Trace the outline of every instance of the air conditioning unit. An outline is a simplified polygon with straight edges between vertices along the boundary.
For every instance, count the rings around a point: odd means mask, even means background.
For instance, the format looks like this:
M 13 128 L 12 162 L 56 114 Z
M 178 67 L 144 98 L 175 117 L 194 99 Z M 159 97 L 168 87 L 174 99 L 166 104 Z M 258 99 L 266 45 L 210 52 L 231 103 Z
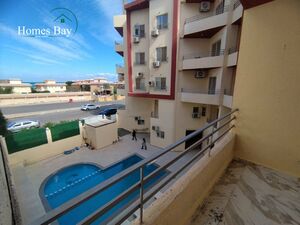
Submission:
M 154 31 L 153 29 L 151 33 L 152 37 L 157 37 L 159 34 L 159 30 L 158 29 L 154 29 Z
M 192 118 L 200 118 L 201 116 L 201 114 L 199 113 L 192 113 Z
M 208 1 L 202 1 L 200 4 L 200 6 L 199 11 L 202 12 L 208 12 L 210 9 L 210 2 Z
M 149 81 L 148 83 L 149 87 L 154 87 L 155 85 L 155 81 Z
M 136 76 L 136 78 L 142 78 L 143 77 L 143 73 L 142 72 L 138 72 Z
M 160 61 L 154 61 L 153 63 L 153 67 L 156 68 L 160 67 Z
M 200 71 L 196 71 L 195 74 L 195 78 L 198 79 L 205 78 L 207 75 L 207 71 L 203 70 L 198 70 Z
M 133 38 L 133 42 L 135 43 L 139 43 L 140 41 L 140 37 L 136 36 L 134 37 Z

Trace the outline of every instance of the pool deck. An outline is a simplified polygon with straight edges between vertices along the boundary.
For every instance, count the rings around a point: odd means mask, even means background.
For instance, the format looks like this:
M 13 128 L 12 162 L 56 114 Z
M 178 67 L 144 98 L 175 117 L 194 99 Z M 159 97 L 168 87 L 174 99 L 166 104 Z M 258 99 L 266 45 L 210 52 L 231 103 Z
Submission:
M 22 221 L 25 225 L 29 224 L 44 214 L 45 214 L 45 210 L 39 195 L 39 190 L 42 183 L 47 177 L 58 170 L 70 165 L 78 163 L 95 163 L 105 168 L 133 154 L 138 154 L 146 158 L 157 152 L 162 151 L 162 149 L 147 144 L 148 150 L 140 150 L 143 136 L 144 136 L 149 144 L 149 135 L 143 134 L 137 134 L 138 141 L 132 141 L 130 135 L 123 136 L 120 142 L 98 150 L 90 150 L 86 148 L 82 148 L 69 155 L 61 155 L 44 160 L 31 165 L 24 166 L 22 165 L 17 165 L 12 168 L 13 177 L 15 182 L 17 194 L 20 206 Z M 160 165 L 176 156 L 179 152 L 169 152 L 158 160 L 155 162 Z M 176 162 L 176 163 L 167 169 L 171 171 L 177 168 L 181 163 L 189 158 L 194 154 L 192 151 Z

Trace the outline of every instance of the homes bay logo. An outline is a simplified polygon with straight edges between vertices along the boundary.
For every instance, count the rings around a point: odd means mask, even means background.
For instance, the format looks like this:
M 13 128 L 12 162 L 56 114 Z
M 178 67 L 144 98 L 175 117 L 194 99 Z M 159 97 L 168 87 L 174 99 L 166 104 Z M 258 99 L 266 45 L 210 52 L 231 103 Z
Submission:
M 77 30 L 78 26 L 78 22 L 76 17 L 74 13 L 70 10 L 65 8 L 54 8 L 54 9 L 50 11 L 51 18 L 50 19 L 49 25 L 45 27 L 36 27 L 22 26 L 18 26 L 18 30 L 17 31 L 19 36 L 30 37 L 70 37 L 70 36 L 75 34 Z

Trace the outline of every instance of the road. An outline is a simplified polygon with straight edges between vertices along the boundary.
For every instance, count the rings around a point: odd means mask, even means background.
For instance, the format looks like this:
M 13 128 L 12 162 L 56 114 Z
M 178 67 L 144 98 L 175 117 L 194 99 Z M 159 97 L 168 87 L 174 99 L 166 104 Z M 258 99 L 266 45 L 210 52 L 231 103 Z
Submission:
M 23 113 L 34 112 L 51 110 L 68 109 L 82 106 L 83 105 L 89 103 L 93 103 L 91 102 L 77 102 L 69 103 L 63 102 L 65 103 L 61 103 L 41 104 L 34 104 L 30 105 L 14 106 L 4 107 L 0 107 L 4 115 L 7 115 L 19 113 Z M 118 103 L 119 104 L 124 104 L 124 102 L 122 99 L 122 101 L 104 102 L 100 102 L 96 104 L 98 105 L 102 105 Z
M 65 103 L 47 104 L 43 104 L 27 106 L 22 106 L 2 108 L 1 110 L 4 112 L 4 115 L 9 115 L 19 113 L 24 113 L 24 112 L 28 113 L 32 112 L 35 113 L 41 111 L 45 112 L 46 111 L 51 111 L 53 112 L 47 113 L 48 112 L 38 115 L 33 115 L 20 118 L 11 119 L 11 121 L 19 120 L 23 118 L 36 120 L 40 121 L 41 125 L 42 125 L 48 122 L 57 122 L 67 120 L 72 120 L 79 119 L 87 117 L 98 114 L 98 113 L 106 108 L 113 107 L 120 108 L 124 107 L 124 101 L 117 101 L 113 102 L 105 102 L 97 104 L 102 106 L 98 110 L 86 111 L 81 111 L 80 106 L 90 102 Z M 78 107 L 78 111 L 77 109 L 66 111 L 55 112 L 52 110 L 57 110 L 70 109 Z

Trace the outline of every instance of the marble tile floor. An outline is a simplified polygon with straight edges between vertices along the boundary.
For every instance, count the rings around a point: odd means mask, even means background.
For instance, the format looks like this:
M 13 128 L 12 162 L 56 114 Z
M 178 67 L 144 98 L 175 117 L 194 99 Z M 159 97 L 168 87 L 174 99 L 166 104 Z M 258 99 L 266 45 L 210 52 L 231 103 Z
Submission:
M 233 161 L 219 181 L 215 186 L 203 205 L 198 208 L 191 219 L 190 225 L 280 225 L 300 225 L 300 182 L 299 178 L 292 177 L 282 173 L 264 167 L 241 161 Z

